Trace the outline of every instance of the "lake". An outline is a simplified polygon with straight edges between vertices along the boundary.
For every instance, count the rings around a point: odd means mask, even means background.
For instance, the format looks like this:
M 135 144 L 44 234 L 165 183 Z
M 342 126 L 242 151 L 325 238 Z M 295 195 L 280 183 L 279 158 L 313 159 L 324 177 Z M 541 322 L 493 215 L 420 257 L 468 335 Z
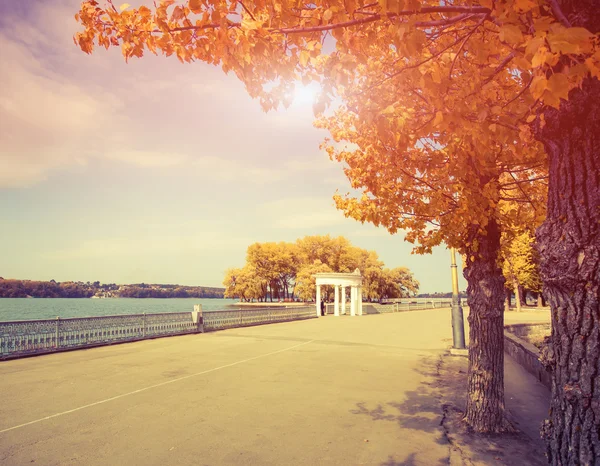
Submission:
M 58 316 L 63 318 L 131 314 L 193 311 L 194 304 L 202 304 L 203 310 L 217 310 L 236 309 L 237 299 L 207 299 L 193 298 L 155 299 L 115 298 L 99 299 L 77 298 L 0 298 L 0 321 L 44 319 L 53 319 Z

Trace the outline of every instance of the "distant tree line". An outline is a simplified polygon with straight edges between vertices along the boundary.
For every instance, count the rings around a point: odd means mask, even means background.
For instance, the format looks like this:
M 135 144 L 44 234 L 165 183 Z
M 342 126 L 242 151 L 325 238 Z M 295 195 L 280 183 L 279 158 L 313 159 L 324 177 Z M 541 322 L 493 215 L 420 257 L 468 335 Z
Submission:
M 226 286 L 225 297 L 239 298 L 244 301 L 291 301 L 296 300 L 309 301 L 315 299 L 316 287 L 313 274 L 323 272 L 351 273 L 358 268 L 363 278 L 363 298 L 372 301 L 412 296 L 418 291 L 419 285 L 408 268 L 400 267 L 392 269 L 386 268 L 375 252 L 353 246 L 347 238 L 341 237 L 332 238 L 327 236 L 309 236 L 299 239 L 294 243 L 280 242 L 256 243 L 249 246 L 247 250 L 245 267 L 227 269 L 223 284 Z M 323 286 L 322 291 L 323 300 L 333 300 L 333 286 Z
M 224 288 L 218 288 L 191 286 L 169 285 L 151 285 L 140 284 L 125 285 L 119 292 L 119 297 L 136 298 L 223 298 L 224 294 Z
M 0 278 L 0 298 L 76 298 L 107 297 L 152 298 L 223 298 L 224 288 L 153 284 L 134 284 L 130 285 L 102 284 L 98 281 L 94 282 L 65 282 L 6 279 Z

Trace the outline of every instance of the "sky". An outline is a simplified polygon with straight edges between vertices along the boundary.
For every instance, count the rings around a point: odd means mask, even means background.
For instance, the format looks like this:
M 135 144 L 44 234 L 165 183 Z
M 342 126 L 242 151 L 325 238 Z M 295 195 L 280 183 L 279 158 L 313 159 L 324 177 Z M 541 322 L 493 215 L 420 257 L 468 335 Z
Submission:
M 451 291 L 450 258 L 447 248 L 438 246 L 430 256 L 414 255 L 402 232 L 392 236 L 384 229 L 345 218 L 335 207 L 331 196 L 351 190 L 340 163 L 331 161 L 318 146 L 328 133 L 313 127 L 312 93 L 299 92 L 291 108 L 264 113 L 257 100 L 252 100 L 236 77 L 204 63 L 181 64 L 177 59 L 149 54 L 125 64 L 119 49 L 99 49 L 87 56 L 74 45 L 72 37 L 80 28 L 74 19 L 79 0 L 0 0 L 0 276 L 7 278 L 66 281 L 100 281 L 104 283 L 175 283 L 187 285 L 221 286 L 226 268 L 244 266 L 246 248 L 254 242 L 293 241 L 306 235 L 344 235 L 356 246 L 376 251 L 387 267 L 408 266 L 421 284 L 421 292 Z M 467 289 L 461 273 L 460 290 Z

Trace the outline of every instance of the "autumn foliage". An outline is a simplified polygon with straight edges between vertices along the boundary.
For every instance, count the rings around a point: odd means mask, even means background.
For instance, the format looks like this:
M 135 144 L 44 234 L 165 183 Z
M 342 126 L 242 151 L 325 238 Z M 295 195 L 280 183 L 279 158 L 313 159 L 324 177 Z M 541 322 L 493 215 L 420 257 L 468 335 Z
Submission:
M 239 298 L 245 301 L 294 300 L 310 301 L 315 299 L 316 293 L 314 274 L 321 272 L 335 272 L 350 273 L 358 268 L 363 276 L 363 297 L 373 300 L 404 297 L 414 295 L 420 286 L 406 267 L 386 269 L 375 252 L 356 247 L 343 237 L 332 238 L 327 236 L 308 236 L 300 239 L 293 243 L 254 243 L 248 247 L 245 267 L 228 269 L 223 283 L 226 287 L 225 296 Z M 328 286 L 323 289 L 323 298 L 328 300 Z
M 351 151 L 338 144 L 324 144 L 332 157 L 344 163 L 353 187 L 364 191 L 364 196 L 337 197 L 338 207 L 356 219 L 386 226 L 390 231 L 409 230 L 408 239 L 420 243 L 418 250 L 424 252 L 443 241 L 462 250 L 471 235 L 461 225 L 485 225 L 503 196 L 503 188 L 539 178 L 545 174 L 545 156 L 541 145 L 533 140 L 530 124 L 543 104 L 555 106 L 589 74 L 600 75 L 597 37 L 582 27 L 571 27 L 567 20 L 554 14 L 553 4 L 528 0 L 466 4 L 388 0 L 368 4 L 356 1 L 286 2 L 189 1 L 181 4 L 166 0 L 153 9 L 126 5 L 101 7 L 96 1 L 85 2 L 76 17 L 86 28 L 75 36 L 78 45 L 89 53 L 95 44 L 102 46 L 120 45 L 125 58 L 141 57 L 145 50 L 172 55 L 185 62 L 201 60 L 235 72 L 267 110 L 290 102 L 298 82 L 320 81 L 323 93 L 315 109 L 319 114 L 334 95 L 341 96 L 344 103 L 333 116 L 320 120 L 319 125 L 329 129 L 336 142 L 351 143 Z M 504 172 L 510 174 L 509 179 L 499 180 Z M 526 200 L 519 190 L 512 193 Z M 543 113 L 537 124 L 544 125 Z

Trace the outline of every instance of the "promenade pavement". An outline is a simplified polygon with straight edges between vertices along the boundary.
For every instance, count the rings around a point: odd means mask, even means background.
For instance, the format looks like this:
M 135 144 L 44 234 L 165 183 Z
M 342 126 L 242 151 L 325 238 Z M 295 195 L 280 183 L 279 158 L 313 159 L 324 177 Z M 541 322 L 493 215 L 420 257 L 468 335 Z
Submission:
M 452 440 L 443 424 L 442 393 L 437 380 L 442 359 L 451 345 L 450 313 L 448 309 L 355 317 L 332 317 L 152 340 L 2 362 L 0 368 L 0 465 L 306 465 L 427 465 L 457 464 L 452 458 Z

